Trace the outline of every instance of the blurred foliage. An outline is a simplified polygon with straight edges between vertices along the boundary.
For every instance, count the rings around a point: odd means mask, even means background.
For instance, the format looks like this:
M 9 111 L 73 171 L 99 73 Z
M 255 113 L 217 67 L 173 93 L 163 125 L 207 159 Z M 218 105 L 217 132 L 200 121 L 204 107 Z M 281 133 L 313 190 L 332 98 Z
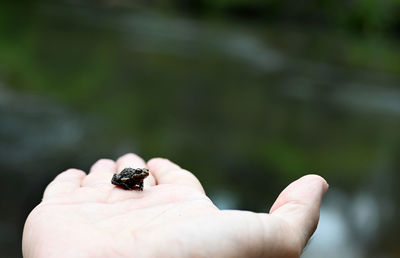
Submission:
M 100 6 L 94 11 L 82 5 L 78 9 L 67 6 L 56 9 L 51 5 L 33 5 L 28 9 L 22 8 L 24 22 L 13 18 L 21 9 L 3 11 L 3 19 L 8 21 L 7 26 L 3 23 L 3 39 L 0 43 L 0 70 L 6 83 L 15 89 L 24 90 L 47 96 L 71 106 L 78 110 L 101 115 L 106 120 L 103 129 L 110 141 L 135 131 L 145 140 L 135 139 L 140 149 L 152 155 L 174 156 L 169 151 L 176 140 L 177 156 L 184 155 L 184 160 L 192 160 L 195 153 L 187 152 L 186 148 L 191 145 L 199 153 L 206 152 L 207 148 L 230 149 L 226 156 L 228 164 L 231 156 L 244 155 L 251 161 L 282 174 L 294 178 L 311 168 L 341 179 L 340 173 L 349 173 L 345 180 L 364 172 L 370 165 L 369 161 L 374 154 L 373 147 L 378 139 L 370 131 L 360 130 L 359 126 L 337 111 L 332 112 L 336 118 L 324 118 L 326 110 L 320 113 L 312 110 L 321 98 L 316 94 L 317 102 L 311 106 L 296 104 L 293 108 L 289 101 L 282 109 L 282 97 L 275 87 L 280 87 L 287 73 L 296 77 L 291 70 L 274 75 L 251 71 L 247 64 L 231 62 L 213 50 L 200 50 L 196 58 L 165 52 L 144 52 L 140 50 L 142 35 L 133 33 L 133 43 L 127 43 L 126 35 L 111 25 L 116 18 L 124 15 L 126 9 L 115 8 L 113 12 Z M 400 75 L 400 53 L 396 44 L 381 37 L 359 38 L 340 32 L 308 31 L 309 35 L 306 39 L 290 27 L 276 27 L 267 30 L 258 25 L 253 30 L 276 48 L 299 58 L 312 58 L 316 61 L 327 61 L 349 68 L 362 67 Z M 260 13 L 265 8 L 278 14 L 286 8 L 296 13 L 308 16 L 307 10 L 328 10 L 338 8 L 338 3 L 331 1 L 311 1 L 298 8 L 286 2 L 273 1 L 268 3 L 268 7 L 260 1 L 251 2 L 239 1 L 198 1 L 209 10 L 218 10 L 229 13 L 235 6 L 246 11 L 245 6 L 255 6 Z M 305 68 L 299 73 L 310 77 L 317 92 L 322 91 L 317 72 L 309 71 Z M 295 131 L 288 122 L 292 116 L 296 117 Z M 353 2 L 369 8 L 370 1 Z M 160 124 L 159 128 L 145 126 L 152 123 Z M 194 164 L 201 169 L 201 158 Z M 201 143 L 213 139 L 209 146 Z M 10 26 L 11 21 L 17 21 L 16 26 Z M 142 11 L 138 8 L 135 12 L 139 15 Z M 261 87 L 260 82 L 269 82 Z M 366 122 L 361 119 L 360 127 Z M 176 2 L 179 6 L 184 3 Z
M 96 1 L 80 0 L 48 1 L 38 0 L 26 1 L 11 2 L 2 7 L 3 14 L 0 19 L 4 20 L 9 18 L 10 11 L 20 12 L 15 20 L 19 24 L 23 23 L 30 11 L 39 3 L 51 4 L 60 2 L 78 4 L 87 4 L 93 6 L 103 6 L 116 8 L 123 7 L 148 7 L 157 8 L 164 12 L 179 12 L 184 15 L 193 14 L 205 17 L 242 18 L 248 20 L 254 20 L 268 22 L 288 24 L 305 25 L 336 30 L 340 30 L 367 35 L 374 34 L 379 34 L 392 35 L 398 38 L 400 27 L 400 0 L 387 0 L 383 1 L 367 0 L 351 0 L 345 1 L 323 0 L 290 1 L 288 0 L 270 0 L 266 1 L 260 0 L 193 0 L 189 1 L 185 0 L 168 0 L 142 1 L 116 0 L 100 0 Z M 9 31 L 16 27 L 7 26 Z M 22 4 L 26 7 L 21 8 Z M 3 25 L 8 23 L 1 22 Z
M 400 26 L 400 0 L 377 1 L 373 0 L 353 0 L 345 1 L 323 0 L 290 1 L 272 0 L 267 1 L 257 0 L 196 0 L 192 1 L 178 0 L 173 1 L 155 1 L 155 3 L 164 6 L 167 2 L 176 8 L 184 10 L 188 10 L 201 15 L 218 15 L 225 14 L 229 16 L 249 18 L 275 22 L 296 23 L 318 26 L 327 26 L 365 34 L 376 33 L 392 33 L 398 35 Z

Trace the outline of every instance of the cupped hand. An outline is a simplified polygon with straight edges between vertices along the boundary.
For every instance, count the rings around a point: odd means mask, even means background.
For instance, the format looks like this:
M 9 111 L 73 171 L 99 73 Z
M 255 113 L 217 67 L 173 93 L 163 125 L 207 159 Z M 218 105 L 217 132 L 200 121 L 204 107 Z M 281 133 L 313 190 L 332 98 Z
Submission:
M 272 207 L 269 214 L 232 210 L 219 210 L 205 194 L 201 184 L 193 174 L 166 159 L 156 158 L 146 163 L 135 154 L 127 154 L 115 161 L 104 159 L 97 161 L 92 167 L 88 175 L 78 169 L 70 169 L 58 175 L 46 188 L 42 201 L 30 214 L 26 221 L 23 236 L 23 257 L 275 257 L 298 257 L 317 226 L 321 200 L 328 187 L 324 179 L 315 175 L 307 175 L 290 184 L 279 196 Z M 147 167 L 151 175 L 144 180 L 144 191 L 127 191 L 115 186 L 110 183 L 113 174 L 126 167 L 140 168 Z

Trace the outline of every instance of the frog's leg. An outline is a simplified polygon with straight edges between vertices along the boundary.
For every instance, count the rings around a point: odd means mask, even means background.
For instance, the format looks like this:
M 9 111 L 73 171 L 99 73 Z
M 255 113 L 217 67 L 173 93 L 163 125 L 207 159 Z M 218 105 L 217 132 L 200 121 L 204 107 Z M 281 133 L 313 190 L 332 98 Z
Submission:
M 124 187 L 121 187 L 127 190 L 131 189 L 129 185 L 126 183 L 122 183 L 120 184 Z
M 143 191 L 144 186 L 143 181 L 139 183 L 138 186 L 139 190 L 142 191 Z

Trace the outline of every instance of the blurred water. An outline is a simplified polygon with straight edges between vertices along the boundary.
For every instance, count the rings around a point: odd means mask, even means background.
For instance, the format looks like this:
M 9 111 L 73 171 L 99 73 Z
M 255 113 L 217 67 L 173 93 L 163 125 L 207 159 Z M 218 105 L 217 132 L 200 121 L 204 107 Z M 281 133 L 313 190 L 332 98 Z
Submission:
M 396 186 L 398 180 L 400 135 L 398 75 L 387 72 L 348 64 L 348 56 L 337 54 L 334 59 L 313 56 L 315 44 L 326 52 L 334 51 L 312 32 L 281 28 L 267 28 L 234 22 L 224 23 L 163 15 L 146 10 L 93 9 L 86 6 L 45 4 L 37 7 L 16 40 L 12 38 L 0 45 L 0 79 L 3 83 L 0 89 L 0 168 L 4 194 L 12 197 L 2 201 L 2 209 L 8 211 L 1 215 L 1 248 L 6 257 L 17 257 L 20 235 L 22 224 L 29 210 L 39 202 L 42 190 L 52 177 L 69 166 L 87 169 L 96 159 L 104 157 L 115 158 L 126 151 L 134 151 L 146 158 L 164 155 L 194 172 L 201 180 L 210 196 L 220 208 L 235 208 L 266 212 L 278 194 L 289 182 L 306 173 L 319 173 L 328 179 L 331 189 L 322 208 L 320 225 L 303 257 L 398 257 L 396 234 L 399 193 Z M 8 183 L 16 177 L 24 177 L 18 192 Z

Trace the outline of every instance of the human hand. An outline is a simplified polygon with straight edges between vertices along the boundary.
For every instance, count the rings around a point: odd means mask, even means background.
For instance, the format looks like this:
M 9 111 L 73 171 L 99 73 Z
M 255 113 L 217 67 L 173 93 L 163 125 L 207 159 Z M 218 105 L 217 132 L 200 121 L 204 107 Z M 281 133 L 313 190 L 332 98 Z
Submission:
M 298 257 L 317 226 L 321 200 L 328 187 L 324 179 L 315 175 L 305 176 L 289 185 L 279 196 L 270 210 L 270 214 L 231 210 L 219 210 L 205 194 L 201 184 L 194 175 L 168 160 L 158 158 L 150 160 L 147 164 L 135 154 L 126 154 L 116 161 L 101 159 L 93 165 L 88 175 L 78 169 L 70 169 L 58 175 L 46 188 L 42 201 L 29 215 L 25 224 L 22 244 L 24 257 L 274 257 Z M 144 181 L 144 191 L 127 191 L 110 184 L 112 175 L 126 167 L 148 167 L 151 173 Z

